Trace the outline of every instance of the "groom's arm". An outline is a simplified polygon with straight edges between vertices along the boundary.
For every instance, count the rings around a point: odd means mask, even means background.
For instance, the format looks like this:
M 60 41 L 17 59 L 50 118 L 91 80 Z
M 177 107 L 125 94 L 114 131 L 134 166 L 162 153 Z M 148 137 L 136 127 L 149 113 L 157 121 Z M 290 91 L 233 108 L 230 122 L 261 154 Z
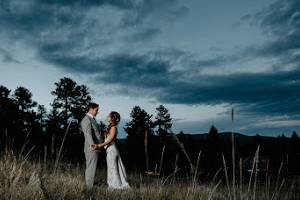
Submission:
M 106 145 L 110 144 L 115 138 L 117 132 L 116 127 L 112 127 L 109 132 L 109 133 L 105 142 L 98 144 L 92 145 L 92 151 L 96 150 L 97 148 L 101 148 L 105 146 Z
M 89 119 L 85 119 L 82 124 L 82 130 L 87 141 L 89 145 L 90 145 L 94 144 L 94 141 L 92 137 L 92 129 L 91 127 L 92 125 Z

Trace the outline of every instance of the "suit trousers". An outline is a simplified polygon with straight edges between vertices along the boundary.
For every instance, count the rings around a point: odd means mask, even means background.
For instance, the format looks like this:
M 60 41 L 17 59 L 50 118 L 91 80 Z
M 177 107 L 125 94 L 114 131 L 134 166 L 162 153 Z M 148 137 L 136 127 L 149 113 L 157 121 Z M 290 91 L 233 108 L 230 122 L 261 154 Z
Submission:
M 98 152 L 85 152 L 86 163 L 85 178 L 87 188 L 92 188 L 94 183 L 95 176 L 97 164 L 98 158 Z

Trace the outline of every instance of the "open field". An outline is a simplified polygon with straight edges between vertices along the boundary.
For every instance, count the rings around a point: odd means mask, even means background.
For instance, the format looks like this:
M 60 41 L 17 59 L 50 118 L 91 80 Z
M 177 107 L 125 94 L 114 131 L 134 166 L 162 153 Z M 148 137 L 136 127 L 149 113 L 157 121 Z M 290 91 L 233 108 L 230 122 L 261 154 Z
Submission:
M 248 184 L 236 184 L 234 196 L 231 183 L 227 185 L 220 180 L 216 180 L 209 183 L 200 183 L 192 177 L 188 178 L 179 178 L 174 175 L 159 178 L 146 176 L 138 173 L 129 173 L 129 179 L 132 189 L 120 191 L 110 191 L 106 189 L 106 173 L 105 169 L 99 169 L 97 172 L 96 186 L 93 191 L 86 191 L 84 183 L 84 169 L 82 166 L 65 163 L 60 163 L 55 172 L 54 169 L 54 164 L 49 162 L 45 165 L 42 161 L 33 161 L 25 156 L 16 156 L 11 152 L 7 152 L 1 155 L 0 168 L 0 198 L 3 199 L 299 199 L 299 180 L 289 181 L 279 180 L 269 184 L 261 183 L 259 184 L 255 182 L 251 183 L 250 189 Z

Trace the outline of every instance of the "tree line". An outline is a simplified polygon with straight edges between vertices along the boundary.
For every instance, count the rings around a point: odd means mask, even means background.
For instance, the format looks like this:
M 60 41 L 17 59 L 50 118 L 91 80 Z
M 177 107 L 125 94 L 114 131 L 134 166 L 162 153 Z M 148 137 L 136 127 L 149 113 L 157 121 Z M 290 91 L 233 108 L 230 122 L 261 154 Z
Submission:
M 9 144 L 16 150 L 24 150 L 24 145 L 28 148 L 34 147 L 34 151 L 45 151 L 45 146 L 48 155 L 55 157 L 62 140 L 64 134 L 68 126 L 70 126 L 67 143 L 79 146 L 75 149 L 80 149 L 83 138 L 80 132 L 79 123 L 86 113 L 86 108 L 92 99 L 89 90 L 85 85 L 81 85 L 69 78 L 65 77 L 54 83 L 55 89 L 50 93 L 54 96 L 49 112 L 44 105 L 40 105 L 33 99 L 33 95 L 30 90 L 24 87 L 20 86 L 13 91 L 2 85 L 0 87 L 0 130 L 1 134 L 0 149 L 4 149 L 5 145 Z M 154 120 L 150 119 L 154 116 L 149 114 L 144 110 L 138 106 L 134 107 L 131 114 L 132 120 L 125 125 L 124 129 L 128 135 L 129 140 L 144 138 L 144 134 L 147 129 L 148 134 L 155 134 L 164 137 L 170 132 L 172 125 L 172 119 L 167 109 L 161 104 L 157 109 L 157 115 Z M 71 153 L 75 157 L 77 150 L 70 150 L 66 146 L 65 151 Z M 101 130 L 105 131 L 106 125 L 100 121 Z
M 16 152 L 30 151 L 39 158 L 46 155 L 47 159 L 55 160 L 62 143 L 64 140 L 63 153 L 63 160 L 82 163 L 84 159 L 83 148 L 84 137 L 80 130 L 79 123 L 86 113 L 86 107 L 92 100 L 89 89 L 85 85 L 81 85 L 69 78 L 65 77 L 54 83 L 55 88 L 51 92 L 53 100 L 48 110 L 33 99 L 33 95 L 29 89 L 21 86 L 12 91 L 4 86 L 0 86 L 0 152 L 8 146 Z M 200 175 L 205 178 L 213 178 L 217 171 L 222 168 L 222 154 L 225 158 L 230 159 L 231 141 L 227 133 L 220 134 L 213 124 L 207 134 L 192 135 L 181 132 L 177 134 L 172 132 L 173 119 L 165 106 L 161 105 L 156 108 L 155 115 L 147 113 L 141 106 L 135 106 L 130 113 L 130 121 L 123 127 L 127 135 L 126 139 L 118 141 L 122 157 L 129 170 L 140 170 L 157 174 L 171 174 L 177 167 L 183 175 L 195 167 L 200 151 L 202 162 Z M 244 158 L 243 163 L 247 166 L 259 145 L 262 150 L 261 163 L 268 159 L 272 162 L 275 172 L 282 161 L 288 162 L 290 171 L 299 169 L 300 141 L 295 130 L 290 139 L 283 135 L 272 139 L 258 135 L 253 137 L 236 135 L 237 157 Z M 100 122 L 101 130 L 105 131 L 106 123 Z M 100 159 L 100 162 L 105 162 L 105 159 Z M 65 136 L 67 127 L 69 131 Z
M 88 88 L 84 85 L 77 84 L 74 80 L 65 77 L 55 83 L 55 89 L 51 93 L 54 98 L 51 104 L 51 110 L 47 111 L 44 105 L 41 105 L 32 99 L 33 94 L 27 88 L 20 86 L 13 91 L 4 86 L 0 86 L 0 128 L 1 134 L 0 149 L 9 143 L 16 150 L 24 150 L 25 147 L 34 147 L 34 151 L 40 151 L 47 147 L 47 153 L 54 157 L 60 142 L 61 142 L 62 136 L 71 119 L 79 121 L 86 114 L 86 106 L 90 103 L 91 99 Z M 70 127 L 73 134 L 79 133 L 78 126 L 74 122 L 75 126 Z

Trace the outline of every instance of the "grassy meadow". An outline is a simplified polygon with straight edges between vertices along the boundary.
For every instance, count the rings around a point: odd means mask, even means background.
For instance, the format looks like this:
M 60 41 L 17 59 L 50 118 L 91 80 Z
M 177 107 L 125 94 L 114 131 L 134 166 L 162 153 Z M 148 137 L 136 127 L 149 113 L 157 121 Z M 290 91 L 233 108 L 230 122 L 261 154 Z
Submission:
M 11 151 L 7 150 L 1 154 L 0 167 L 0 199 L 120 199 L 179 199 L 248 199 L 287 199 L 300 199 L 299 190 L 300 179 L 286 180 L 278 177 L 266 177 L 266 182 L 261 182 L 256 179 L 256 175 L 254 172 L 250 182 L 241 181 L 237 175 L 236 179 L 236 183 L 233 188 L 232 180 L 229 176 L 227 170 L 219 170 L 227 179 L 218 180 L 216 179 L 209 182 L 197 182 L 197 173 L 188 177 L 182 178 L 176 176 L 176 170 L 173 174 L 163 177 L 159 177 L 147 176 L 142 173 L 129 173 L 128 178 L 132 188 L 127 190 L 123 190 L 117 191 L 107 190 L 106 181 L 106 171 L 104 167 L 99 167 L 96 176 L 95 186 L 93 190 L 86 190 L 84 183 L 84 166 L 75 165 L 70 163 L 59 162 L 55 167 L 55 162 L 46 162 L 42 159 L 34 159 L 27 155 L 16 155 Z

